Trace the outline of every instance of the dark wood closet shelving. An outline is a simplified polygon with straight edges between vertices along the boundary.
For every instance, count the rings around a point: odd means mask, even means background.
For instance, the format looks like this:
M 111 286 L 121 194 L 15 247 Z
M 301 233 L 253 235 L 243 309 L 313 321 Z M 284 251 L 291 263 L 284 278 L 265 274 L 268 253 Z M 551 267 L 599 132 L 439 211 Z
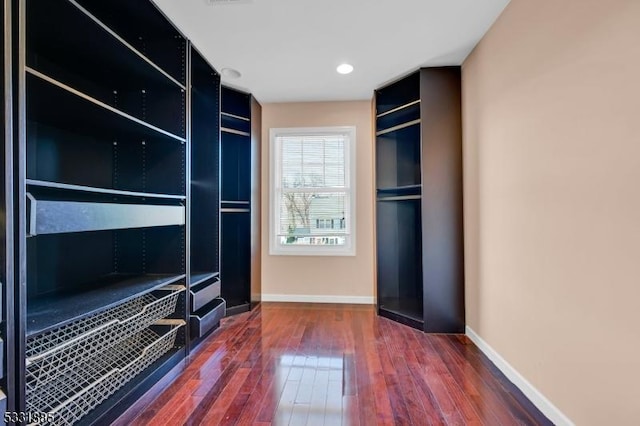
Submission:
M 38 31 L 29 31 L 27 63 L 28 67 L 125 113 L 183 138 L 185 134 L 185 128 L 168 114 L 184 104 L 185 87 L 166 74 L 141 53 L 133 50 L 116 35 L 97 23 L 79 8 L 66 0 L 52 0 L 32 9 L 27 18 Z M 58 23 L 62 21 L 67 23 L 62 26 Z
M 127 133 L 134 133 L 151 136 L 162 136 L 174 139 L 179 142 L 185 143 L 186 139 L 131 115 L 56 80 L 32 68 L 27 68 L 27 72 L 31 77 L 27 83 L 28 88 L 35 92 L 43 93 L 43 96 L 30 100 L 29 104 L 33 106 L 33 119 L 38 120 L 44 116 L 43 122 L 48 124 L 64 126 L 73 123 L 79 124 L 81 129 L 87 129 L 90 125 L 93 130 L 102 127 L 108 129 L 115 128 Z M 52 103 L 62 108 L 51 108 Z
M 53 296 L 45 295 L 29 301 L 27 316 L 27 337 L 33 337 L 77 320 L 102 312 L 110 308 L 126 302 L 129 300 L 167 285 L 172 284 L 184 279 L 185 275 L 153 274 L 141 275 L 111 274 L 84 285 L 85 291 L 64 293 Z
M 201 273 L 203 272 L 195 272 L 191 271 L 190 282 L 191 288 L 205 282 L 209 282 L 219 276 L 219 272 L 212 272 L 214 273 L 207 272 Z
M 187 66 L 187 40 L 150 1 L 111 0 L 107 2 L 91 0 L 70 0 L 71 3 L 76 4 L 85 10 L 99 22 L 116 34 L 126 43 L 146 57 L 179 83 L 186 86 Z
M 182 195 L 176 195 L 138 192 L 117 190 L 113 189 L 101 188 L 55 182 L 44 181 L 32 179 L 27 179 L 26 183 L 32 190 L 40 190 L 46 193 L 55 194 L 66 194 L 66 197 L 71 197 L 68 191 L 91 195 L 101 196 L 103 194 L 115 197 L 120 197 L 138 199 L 151 199 L 184 201 L 186 197 Z
M 378 314 L 427 332 L 444 333 L 464 333 L 464 296 L 462 222 L 462 169 L 461 146 L 460 67 L 423 68 L 422 69 L 376 91 L 376 130 L 377 260 Z
M 228 87 L 222 87 L 222 99 L 221 120 L 222 124 L 221 147 L 222 162 L 221 167 L 222 190 L 221 213 L 221 259 L 222 297 L 226 299 L 229 316 L 250 310 L 255 297 L 252 291 L 252 283 L 257 283 L 252 268 L 252 246 L 255 242 L 252 235 L 252 226 L 256 226 L 252 218 L 256 213 L 255 196 L 252 191 L 257 187 L 256 180 L 258 171 L 253 169 L 252 162 L 257 150 L 258 136 L 255 127 L 257 123 L 252 121 L 259 112 L 259 105 L 251 95 Z
M 191 111 L 193 116 L 191 131 L 191 163 L 190 212 L 191 224 L 190 247 L 190 294 L 191 302 L 189 306 L 190 318 L 190 331 L 194 344 L 201 342 L 203 338 L 218 327 L 220 319 L 225 315 L 227 303 L 220 295 L 220 160 L 220 75 L 192 45 L 189 52 L 191 67 Z
M 12 77 L 14 56 L 11 48 L 13 41 L 12 7 L 15 3 L 8 0 L 3 0 L 0 12 L 0 24 L 3 34 L 0 45 L 3 60 L 0 66 L 0 90 L 2 94 L 3 103 L 0 109 L 0 117 L 2 121 L 2 130 L 3 146 L 0 164 L 0 214 L 4 228 L 0 235 L 0 257 L 2 261 L 0 265 L 0 416 L 6 412 L 15 410 L 14 385 L 18 373 L 14 369 L 15 350 L 15 331 L 13 314 L 15 303 L 13 287 L 15 283 L 15 263 L 13 238 L 14 230 L 14 191 L 13 184 L 14 180 L 13 158 L 14 122 L 13 118 L 15 102 Z
M 392 129 L 401 126 L 408 126 L 420 123 L 420 101 L 415 101 L 406 105 L 379 115 L 376 118 L 376 133 L 378 134 L 388 132 Z
M 121 413 L 133 400 L 187 356 L 189 344 L 189 267 L 187 263 L 190 196 L 189 181 L 190 114 L 187 51 L 189 43 L 151 2 L 137 1 L 25 0 L 20 44 L 26 64 L 18 70 L 22 96 L 17 102 L 23 113 L 19 123 L 18 157 L 24 162 L 17 175 L 20 221 L 25 221 L 19 240 L 23 280 L 17 294 L 16 380 L 13 392 L 16 411 L 56 412 L 54 424 L 107 424 Z M 79 351 L 69 349 L 93 340 L 124 308 L 132 315 L 149 315 L 138 329 L 127 331 L 127 324 L 111 329 L 108 338 L 118 343 L 105 348 L 104 360 L 89 342 Z M 64 362 L 25 363 L 26 350 L 34 360 L 54 352 Z M 163 308 L 151 301 L 169 284 L 171 301 Z M 55 383 L 65 384 L 54 398 Z M 80 327 L 84 330 L 77 336 L 68 331 Z M 85 369 L 87 375 L 67 375 Z M 170 325 L 155 326 L 157 320 Z
M 397 196 L 421 195 L 422 185 L 418 184 L 419 185 L 409 185 L 394 187 L 389 187 L 379 188 L 376 190 L 377 196 L 380 199 Z

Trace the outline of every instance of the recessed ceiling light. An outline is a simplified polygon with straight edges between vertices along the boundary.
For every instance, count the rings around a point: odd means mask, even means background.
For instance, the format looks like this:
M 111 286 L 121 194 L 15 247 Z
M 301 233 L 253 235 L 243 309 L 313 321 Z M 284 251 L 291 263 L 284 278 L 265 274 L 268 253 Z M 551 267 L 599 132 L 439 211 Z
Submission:
M 337 72 L 341 74 L 348 74 L 352 72 L 354 68 L 353 67 L 352 65 L 345 63 L 343 63 L 336 68 Z
M 222 76 L 231 79 L 236 79 L 241 77 L 241 73 L 238 71 L 232 68 L 223 68 L 221 71 Z

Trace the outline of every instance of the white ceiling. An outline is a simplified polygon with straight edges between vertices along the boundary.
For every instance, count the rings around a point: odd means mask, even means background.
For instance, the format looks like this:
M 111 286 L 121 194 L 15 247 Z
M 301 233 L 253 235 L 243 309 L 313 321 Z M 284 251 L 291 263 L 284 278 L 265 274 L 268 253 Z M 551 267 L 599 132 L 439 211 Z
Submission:
M 222 82 L 251 92 L 263 103 L 278 102 L 371 99 L 374 89 L 421 66 L 460 65 L 510 0 L 254 0 L 233 4 L 210 5 L 207 0 L 153 0 L 219 71 L 226 67 L 234 68 L 243 75 L 239 78 Z M 335 69 L 342 62 L 350 63 L 356 68 L 350 75 L 339 75 Z

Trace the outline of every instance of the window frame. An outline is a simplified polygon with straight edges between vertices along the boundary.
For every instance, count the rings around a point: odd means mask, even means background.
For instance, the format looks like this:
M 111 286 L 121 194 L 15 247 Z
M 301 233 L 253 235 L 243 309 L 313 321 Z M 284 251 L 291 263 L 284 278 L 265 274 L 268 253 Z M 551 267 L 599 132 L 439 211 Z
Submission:
M 356 185 L 356 126 L 328 126 L 326 127 L 308 127 L 270 128 L 269 187 L 269 255 L 312 256 L 356 256 Z M 338 190 L 338 192 L 347 192 L 349 213 L 346 217 L 350 233 L 345 234 L 346 240 L 345 244 L 341 246 L 333 245 L 284 245 L 279 243 L 277 233 L 280 216 L 280 205 L 279 201 L 280 189 L 276 187 L 281 175 L 279 153 L 280 149 L 277 137 L 282 136 L 313 136 L 338 135 L 346 135 L 348 139 L 345 151 L 345 180 L 346 188 Z

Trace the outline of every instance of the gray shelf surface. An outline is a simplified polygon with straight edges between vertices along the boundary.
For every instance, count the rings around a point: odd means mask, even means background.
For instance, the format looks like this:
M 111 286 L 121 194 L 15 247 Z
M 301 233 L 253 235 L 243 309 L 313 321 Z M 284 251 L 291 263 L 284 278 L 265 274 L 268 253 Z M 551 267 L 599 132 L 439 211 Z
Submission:
M 98 313 L 156 289 L 183 279 L 186 275 L 156 274 L 135 275 L 119 274 L 110 274 L 98 280 L 85 285 L 92 290 L 43 296 L 27 302 L 27 336 L 34 336 L 62 326 L 82 318 Z

